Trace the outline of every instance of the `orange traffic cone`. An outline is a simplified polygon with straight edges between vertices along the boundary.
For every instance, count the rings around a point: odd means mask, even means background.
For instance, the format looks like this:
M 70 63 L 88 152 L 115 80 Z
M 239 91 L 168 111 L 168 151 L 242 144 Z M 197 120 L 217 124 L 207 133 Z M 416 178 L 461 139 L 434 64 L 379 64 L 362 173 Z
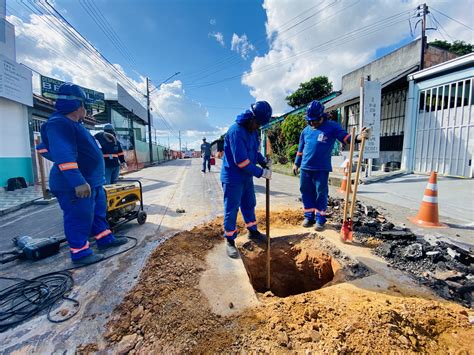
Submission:
M 432 228 L 447 228 L 447 225 L 439 222 L 438 208 L 437 179 L 437 173 L 432 170 L 429 181 L 425 190 L 424 196 L 418 213 L 416 216 L 408 218 L 410 221 L 423 227 Z
M 346 191 L 348 180 L 348 166 L 349 162 L 347 161 L 346 160 L 346 165 L 344 169 L 344 176 L 341 185 L 340 189 L 337 191 L 340 193 L 346 193 Z M 350 183 L 349 192 L 350 193 L 352 193 L 351 185 Z

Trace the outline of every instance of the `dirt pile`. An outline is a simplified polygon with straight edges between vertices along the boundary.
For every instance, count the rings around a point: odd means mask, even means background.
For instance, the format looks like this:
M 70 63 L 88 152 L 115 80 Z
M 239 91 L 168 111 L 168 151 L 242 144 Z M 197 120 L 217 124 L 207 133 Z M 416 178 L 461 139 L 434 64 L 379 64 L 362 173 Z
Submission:
M 175 353 L 232 352 L 252 351 L 269 353 L 310 350 L 330 352 L 345 351 L 378 353 L 392 351 L 413 351 L 420 350 L 433 353 L 453 352 L 474 348 L 474 334 L 465 309 L 460 306 L 428 300 L 390 296 L 360 289 L 345 283 L 298 295 L 284 298 L 261 296 L 262 305 L 238 316 L 224 317 L 213 314 L 209 304 L 198 288 L 200 276 L 206 267 L 205 258 L 208 251 L 217 243 L 222 241 L 222 220 L 218 219 L 210 223 L 179 234 L 163 243 L 150 257 L 137 284 L 129 293 L 114 313 L 105 336 L 107 348 L 117 353 Z M 290 220 L 297 225 L 301 220 L 301 210 L 272 214 L 273 223 L 288 226 L 286 221 Z M 84 349 L 97 347 L 88 344 Z
M 246 319 L 242 317 L 241 322 L 249 331 L 239 337 L 231 350 L 240 351 L 273 353 L 309 350 L 319 353 L 362 353 L 414 352 L 419 351 L 427 353 L 453 353 L 470 351 L 474 345 L 474 330 L 469 324 L 467 311 L 460 306 L 420 299 L 397 297 L 362 290 L 345 283 L 304 294 L 281 299 L 269 299 L 266 305 L 257 309 L 253 316 Z

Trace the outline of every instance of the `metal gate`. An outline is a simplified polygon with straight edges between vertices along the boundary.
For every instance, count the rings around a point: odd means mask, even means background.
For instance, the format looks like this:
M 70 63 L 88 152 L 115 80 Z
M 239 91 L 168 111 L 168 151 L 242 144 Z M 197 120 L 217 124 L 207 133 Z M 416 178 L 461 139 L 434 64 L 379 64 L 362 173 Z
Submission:
M 419 172 L 425 172 L 436 171 L 440 174 L 453 176 L 472 177 L 472 157 L 474 153 L 474 111 L 472 107 L 473 103 L 473 78 L 444 84 L 420 91 L 418 113 L 416 129 L 415 156 L 414 171 Z

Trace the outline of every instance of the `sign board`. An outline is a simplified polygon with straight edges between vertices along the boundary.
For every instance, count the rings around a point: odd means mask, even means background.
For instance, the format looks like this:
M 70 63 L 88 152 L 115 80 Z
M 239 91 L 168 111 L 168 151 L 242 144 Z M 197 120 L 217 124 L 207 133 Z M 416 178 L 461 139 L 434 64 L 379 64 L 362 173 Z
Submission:
M 362 119 L 360 125 L 360 129 L 366 127 L 370 129 L 370 138 L 366 140 L 365 145 L 364 155 L 363 157 L 368 159 L 379 158 L 380 152 L 380 128 L 381 106 L 381 83 L 378 81 L 364 81 L 364 85 L 361 88 L 361 107 Z
M 55 100 L 57 99 L 59 87 L 65 82 L 63 81 L 41 75 L 41 92 L 42 96 Z M 80 87 L 84 90 L 87 99 L 86 106 L 90 107 L 93 110 L 100 112 L 105 110 L 105 94 L 88 88 Z
M 117 95 L 118 103 L 139 117 L 145 122 L 148 123 L 148 119 L 147 110 L 134 98 L 119 84 L 117 82 Z
M 13 61 L 2 55 L 0 55 L 0 96 L 13 101 L 29 106 L 33 107 L 32 78 L 32 72 L 24 66 Z

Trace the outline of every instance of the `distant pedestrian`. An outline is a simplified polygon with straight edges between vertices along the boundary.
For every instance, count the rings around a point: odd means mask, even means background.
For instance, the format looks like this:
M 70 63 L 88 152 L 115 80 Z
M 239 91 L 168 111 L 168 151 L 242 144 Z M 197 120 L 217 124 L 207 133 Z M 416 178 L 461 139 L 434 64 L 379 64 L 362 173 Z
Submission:
M 229 129 L 224 139 L 224 155 L 221 173 L 221 178 L 224 194 L 224 236 L 227 242 L 227 253 L 230 258 L 238 258 L 238 251 L 235 245 L 235 240 L 238 234 L 236 225 L 238 210 L 240 209 L 251 239 L 261 241 L 266 241 L 266 236 L 258 231 L 255 211 L 256 199 L 253 181 L 253 177 L 271 179 L 271 161 L 267 161 L 259 151 L 259 142 L 258 129 L 269 122 L 272 112 L 271 106 L 264 100 L 251 105 L 250 109 L 237 116 L 236 122 Z
M 203 137 L 203 142 L 201 145 L 201 155 L 203 159 L 203 166 L 201 171 L 204 173 L 206 172 L 206 166 L 207 166 L 209 173 L 211 169 L 211 144 L 206 141 L 206 137 Z
M 336 139 L 345 144 L 350 144 L 351 136 L 336 121 L 328 120 L 327 116 L 324 112 L 324 106 L 320 102 L 315 100 L 308 105 L 307 109 L 306 118 L 308 125 L 301 133 L 298 149 L 293 169 L 293 173 L 297 175 L 300 169 L 300 190 L 304 207 L 304 218 L 303 227 L 310 227 L 314 225 L 317 231 L 323 230 L 326 222 L 326 212 L 328 200 L 328 182 L 329 174 L 332 170 L 331 161 L 331 153 Z M 356 141 L 360 142 L 362 137 L 368 138 L 370 132 L 364 127 L 360 134 L 356 137 Z
M 113 184 L 117 182 L 119 177 L 120 169 L 121 168 L 127 169 L 127 165 L 125 161 L 125 154 L 120 143 L 117 138 L 115 130 L 112 124 L 106 124 L 104 127 L 104 131 L 98 133 L 94 136 L 100 144 L 104 159 L 105 165 L 105 174 L 106 184 Z
M 94 236 L 99 249 L 104 249 L 121 245 L 127 243 L 127 238 L 116 238 L 110 229 L 106 219 L 106 199 L 103 187 L 104 181 L 104 161 L 102 153 L 94 138 L 81 122 L 86 116 L 85 104 L 86 96 L 83 90 L 79 86 L 69 83 L 65 83 L 60 86 L 55 106 L 56 110 L 41 128 L 41 136 L 42 140 L 41 153 L 44 157 L 54 162 L 50 174 L 49 183 L 51 191 L 57 198 L 63 213 L 65 235 L 68 242 L 73 263 L 82 265 L 94 263 L 104 258 L 102 254 L 94 254 L 88 240 L 90 236 Z

